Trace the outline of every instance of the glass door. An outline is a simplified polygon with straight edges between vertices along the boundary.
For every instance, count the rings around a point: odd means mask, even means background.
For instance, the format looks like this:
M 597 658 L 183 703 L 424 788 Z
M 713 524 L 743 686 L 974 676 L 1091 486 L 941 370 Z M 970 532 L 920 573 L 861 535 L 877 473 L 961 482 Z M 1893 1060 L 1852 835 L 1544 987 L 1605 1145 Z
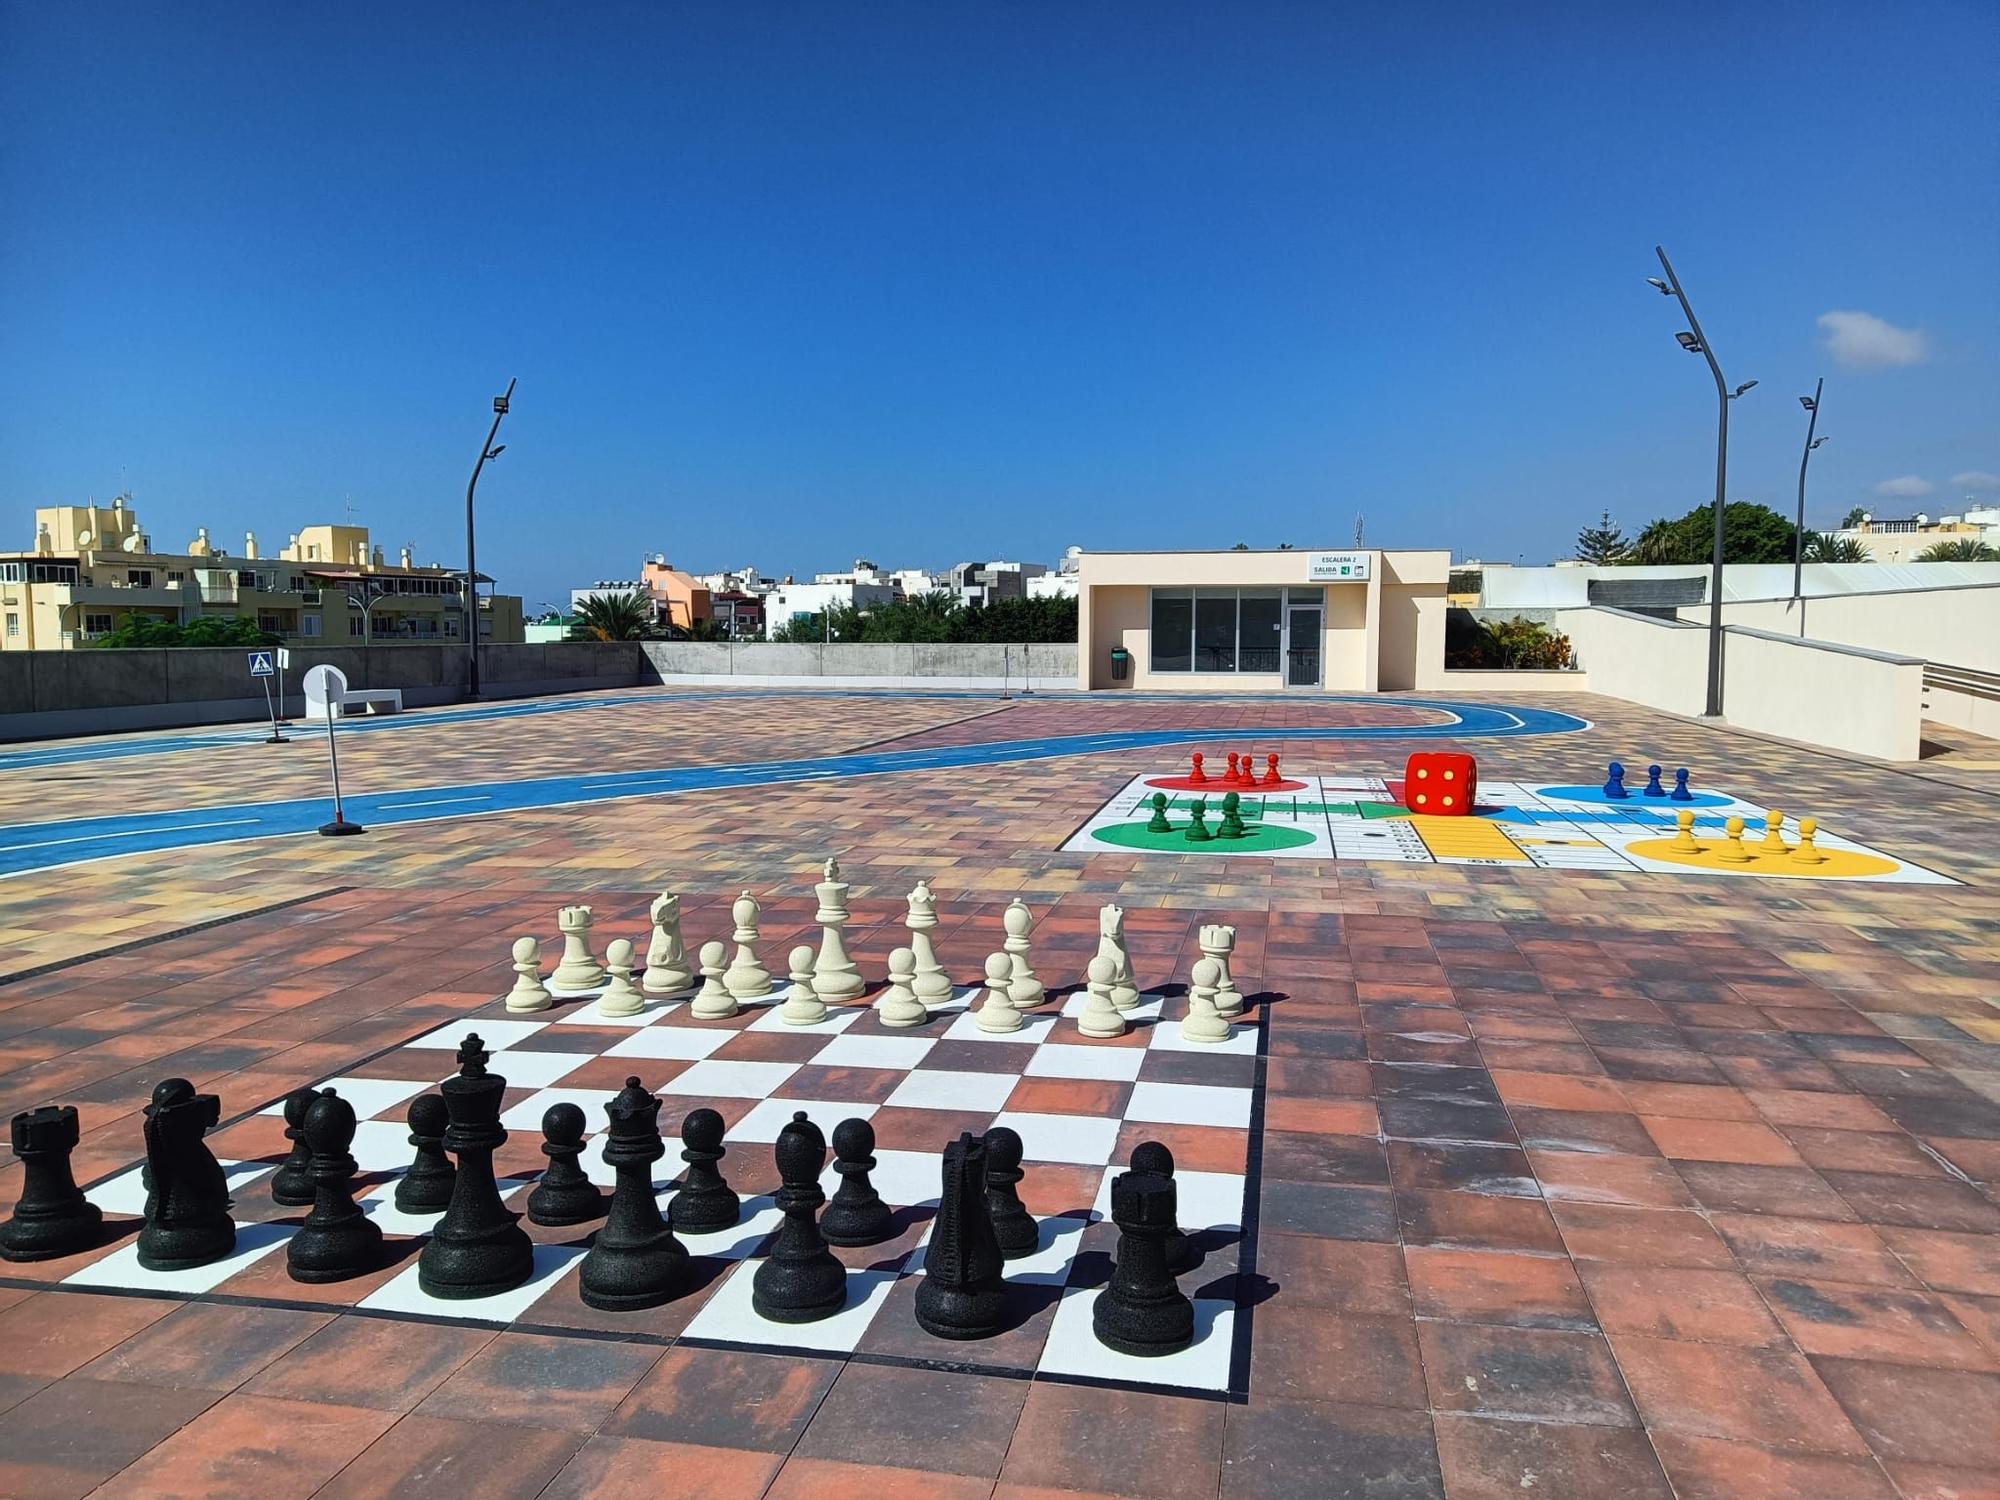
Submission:
M 1321 661 L 1323 608 L 1319 605 L 1291 605 L 1287 613 L 1285 683 L 1286 687 L 1319 687 L 1321 680 Z

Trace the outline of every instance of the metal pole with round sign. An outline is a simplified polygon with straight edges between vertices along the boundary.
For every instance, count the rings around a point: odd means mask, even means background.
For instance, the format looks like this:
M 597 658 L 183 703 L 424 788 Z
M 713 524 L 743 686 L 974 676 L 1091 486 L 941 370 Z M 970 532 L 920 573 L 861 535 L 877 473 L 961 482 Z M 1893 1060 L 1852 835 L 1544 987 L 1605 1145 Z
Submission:
M 348 684 L 344 674 L 336 667 L 322 664 L 309 669 L 302 680 L 302 688 L 306 698 L 308 715 L 317 707 L 325 716 L 334 807 L 334 820 L 320 826 L 318 832 L 326 837 L 360 834 L 365 831 L 362 826 L 345 820 L 338 771 L 335 725 Z

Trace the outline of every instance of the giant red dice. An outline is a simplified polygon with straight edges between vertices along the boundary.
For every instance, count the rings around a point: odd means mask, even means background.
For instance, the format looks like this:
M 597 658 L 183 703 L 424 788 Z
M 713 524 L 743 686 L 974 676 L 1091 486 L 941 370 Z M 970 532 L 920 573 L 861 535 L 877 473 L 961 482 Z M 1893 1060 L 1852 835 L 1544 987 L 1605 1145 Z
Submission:
M 1463 816 L 1473 813 L 1476 794 L 1476 762 L 1469 753 L 1425 752 L 1411 755 L 1407 762 L 1404 787 L 1404 804 L 1416 813 L 1444 816 Z

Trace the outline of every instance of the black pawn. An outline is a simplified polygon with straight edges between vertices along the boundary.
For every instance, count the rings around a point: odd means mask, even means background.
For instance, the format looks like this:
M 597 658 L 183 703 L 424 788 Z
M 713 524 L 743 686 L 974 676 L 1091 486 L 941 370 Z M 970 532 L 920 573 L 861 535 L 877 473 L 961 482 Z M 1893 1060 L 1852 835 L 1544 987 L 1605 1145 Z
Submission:
M 682 1294 L 688 1283 L 688 1255 L 659 1211 L 653 1184 L 653 1166 L 666 1152 L 656 1124 L 660 1103 L 635 1077 L 628 1077 L 624 1089 L 605 1106 L 609 1120 L 604 1158 L 616 1171 L 616 1181 L 605 1225 L 597 1233 L 579 1271 L 579 1294 L 586 1305 L 600 1310 L 625 1311 L 656 1307 Z
M 310 1149 L 304 1138 L 303 1125 L 305 1114 L 318 1095 L 312 1088 L 301 1088 L 286 1096 L 283 1108 L 286 1138 L 292 1143 L 289 1155 L 273 1175 L 269 1186 L 273 1201 L 284 1206 L 305 1206 L 315 1202 L 315 1190 Z
M 146 1110 L 144 1132 L 150 1181 L 147 1215 L 136 1240 L 137 1258 L 142 1268 L 158 1271 L 185 1270 L 221 1259 L 235 1248 L 236 1236 L 226 1177 L 202 1136 L 219 1121 L 220 1101 L 215 1094 L 198 1094 L 189 1080 L 174 1078 L 159 1083 Z
M 872 1127 L 865 1119 L 849 1118 L 835 1127 L 832 1137 L 833 1169 L 842 1179 L 820 1219 L 820 1232 L 828 1244 L 845 1247 L 874 1245 L 890 1238 L 893 1214 L 873 1185 L 869 1175 L 877 1164 L 874 1156 L 875 1138 Z
M 457 1172 L 449 1205 L 419 1257 L 419 1288 L 431 1296 L 458 1300 L 497 1295 L 528 1282 L 534 1271 L 533 1243 L 501 1199 L 493 1172 L 493 1153 L 508 1137 L 497 1121 L 506 1080 L 487 1071 L 487 1052 L 477 1035 L 468 1035 L 458 1052 L 459 1073 L 441 1084 L 449 1117 L 443 1143 L 456 1157 Z
M 1152 1173 L 1124 1172 L 1112 1180 L 1112 1217 L 1120 1232 L 1112 1278 L 1099 1295 L 1093 1310 L 1093 1329 L 1099 1341 L 1115 1351 L 1136 1356 L 1161 1356 L 1187 1348 L 1193 1342 L 1194 1318 L 1192 1302 L 1180 1290 L 1166 1264 L 1165 1241 L 1176 1217 L 1174 1181 Z
M 13 1216 L 0 1227 L 0 1258 L 20 1262 L 50 1260 L 93 1248 L 102 1238 L 102 1215 L 75 1184 L 69 1159 L 80 1138 L 79 1115 L 73 1106 L 44 1106 L 12 1117 L 12 1149 L 25 1166 L 21 1191 Z
M 847 1288 L 845 1269 L 829 1252 L 814 1217 L 826 1199 L 818 1180 L 825 1161 L 825 1138 L 803 1112 L 796 1112 L 792 1121 L 781 1130 L 775 1146 L 775 1159 L 782 1183 L 775 1200 L 784 1217 L 768 1258 L 758 1266 L 753 1279 L 753 1308 L 762 1318 L 781 1323 L 804 1323 L 828 1317 L 845 1307 Z
M 314 1207 L 287 1245 L 287 1268 L 292 1280 L 312 1284 L 345 1281 L 379 1269 L 383 1259 L 383 1238 L 380 1228 L 354 1201 L 355 1160 L 349 1152 L 358 1126 L 354 1108 L 329 1088 L 316 1094 L 302 1121 L 302 1138 L 308 1143 L 315 1190 Z
M 1176 1166 L 1170 1149 L 1158 1141 L 1144 1141 L 1134 1147 L 1130 1161 L 1131 1170 L 1136 1173 L 1150 1174 L 1173 1180 Z M 1170 1272 L 1177 1275 L 1196 1268 L 1203 1261 L 1203 1255 L 1176 1222 L 1164 1240 L 1167 1265 Z
M 991 1337 L 1002 1331 L 1007 1318 L 1007 1289 L 1001 1273 L 1003 1260 L 988 1205 L 988 1161 L 986 1145 L 966 1133 L 947 1147 L 943 1157 L 940 1205 L 925 1252 L 924 1275 L 914 1298 L 915 1319 L 925 1331 L 940 1339 L 964 1340 Z
M 1004 1259 L 1016 1259 L 1033 1253 L 1038 1245 L 1037 1225 L 1020 1200 L 1018 1185 L 1024 1175 L 1021 1165 L 1023 1144 L 1017 1132 L 1006 1126 L 994 1126 L 985 1133 L 986 1179 L 988 1207 L 995 1238 Z
M 448 1109 L 441 1095 L 426 1093 L 415 1098 L 408 1107 L 406 1117 L 410 1132 L 409 1143 L 416 1148 L 412 1163 L 396 1184 L 395 1207 L 406 1213 L 419 1214 L 443 1212 L 450 1204 L 457 1171 L 443 1149 L 444 1134 L 449 1122 Z
M 527 1218 L 543 1226 L 567 1226 L 588 1222 L 606 1213 L 604 1196 L 579 1165 L 587 1121 L 582 1109 L 571 1103 L 558 1103 L 544 1112 L 542 1151 L 550 1163 L 526 1201 Z
M 740 1197 L 727 1184 L 718 1165 L 725 1154 L 723 1118 L 716 1110 L 701 1107 L 686 1114 L 681 1125 L 682 1159 L 687 1165 L 681 1186 L 669 1204 L 669 1218 L 674 1228 L 681 1233 L 711 1233 L 735 1227 L 740 1217 Z

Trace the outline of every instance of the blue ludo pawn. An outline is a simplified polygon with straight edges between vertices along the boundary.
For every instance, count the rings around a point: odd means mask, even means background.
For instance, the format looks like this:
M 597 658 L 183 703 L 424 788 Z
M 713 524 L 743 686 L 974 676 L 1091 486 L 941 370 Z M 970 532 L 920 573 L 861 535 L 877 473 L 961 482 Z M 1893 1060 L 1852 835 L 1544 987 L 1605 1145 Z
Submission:
M 1652 798 L 1662 798 L 1668 795 L 1661 781 L 1662 769 L 1658 764 L 1648 765 L 1647 772 L 1648 779 L 1643 791 L 1643 795 Z
M 1613 762 L 1608 766 L 1608 776 L 1601 793 L 1608 799 L 1621 800 L 1628 798 L 1630 794 L 1624 783 L 1624 769 L 1621 763 Z
M 1689 772 L 1686 768 L 1679 768 L 1674 773 L 1674 788 L 1669 794 L 1669 800 L 1690 802 L 1694 799 L 1688 788 Z

